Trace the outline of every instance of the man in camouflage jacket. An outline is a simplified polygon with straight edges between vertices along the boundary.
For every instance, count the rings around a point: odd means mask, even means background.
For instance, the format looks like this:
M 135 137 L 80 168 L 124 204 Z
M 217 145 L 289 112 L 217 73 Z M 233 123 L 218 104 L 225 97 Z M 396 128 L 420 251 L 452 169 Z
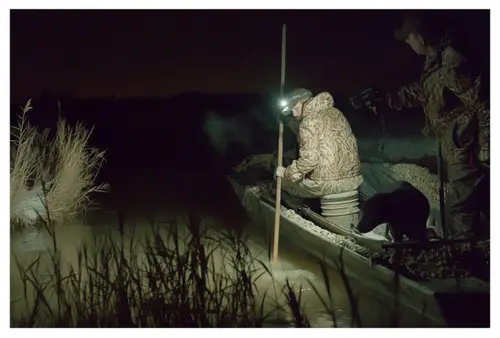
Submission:
M 334 102 L 332 96 L 326 92 L 321 93 L 314 97 L 307 89 L 297 89 L 288 95 L 288 105 L 283 109 L 283 113 L 293 112 L 293 116 L 298 123 L 299 157 L 286 168 L 282 167 L 277 168 L 276 174 L 283 178 L 282 185 L 284 190 L 297 197 L 304 198 L 315 198 L 358 189 L 363 180 L 360 171 L 360 163 L 357 142 L 349 124 L 342 112 L 334 107 Z
M 489 102 L 482 97 L 482 77 L 474 73 L 467 60 L 453 45 L 451 40 L 444 34 L 436 35 L 431 26 L 422 15 L 414 14 L 406 17 L 402 28 L 395 34 L 397 39 L 406 41 L 417 54 L 426 56 L 425 68 L 418 81 L 386 96 L 390 107 L 399 110 L 419 106 L 423 107 L 427 120 L 427 125 L 424 131 L 428 136 L 430 132 L 439 140 L 442 158 L 446 167 L 448 182 L 446 201 L 446 222 L 450 237 L 455 239 L 472 238 L 475 234 L 476 227 L 480 222 L 481 203 L 479 194 L 489 173 Z

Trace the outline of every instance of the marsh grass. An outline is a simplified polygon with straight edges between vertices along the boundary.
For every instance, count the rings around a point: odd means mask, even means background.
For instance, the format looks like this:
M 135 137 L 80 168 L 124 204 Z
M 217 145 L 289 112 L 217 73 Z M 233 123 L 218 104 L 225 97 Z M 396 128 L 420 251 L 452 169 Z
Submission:
M 302 285 L 287 278 L 283 281 L 277 281 L 270 265 L 256 258 L 247 245 L 243 234 L 235 230 L 216 230 L 204 225 L 202 219 L 186 217 L 183 224 L 178 218 L 168 222 L 159 222 L 150 218 L 150 232 L 142 237 L 137 234 L 134 226 L 126 226 L 124 213 L 118 213 L 117 229 L 104 236 L 94 233 L 91 243 L 83 242 L 77 250 L 76 265 L 63 260 L 56 232 L 58 226 L 52 219 L 50 209 L 45 205 L 48 220 L 42 224 L 52 240 L 49 249 L 30 262 L 23 263 L 13 254 L 23 291 L 20 299 L 11 299 L 11 327 L 312 327 L 302 294 Z M 324 313 L 329 315 L 333 327 L 338 327 L 334 298 L 325 261 L 320 262 L 322 278 L 327 297 L 319 289 L 324 286 L 319 286 L 308 279 L 306 281 L 319 299 Z M 351 327 L 362 327 L 357 298 L 350 285 L 345 269 L 343 251 L 336 262 L 351 306 Z
M 50 263 L 47 271 L 40 271 L 42 255 L 24 267 L 15 256 L 24 291 L 21 301 L 24 310 L 11 313 L 11 326 L 16 327 L 243 327 L 286 326 L 309 327 L 309 321 L 303 310 L 301 291 L 297 293 L 294 285 L 288 280 L 283 288 L 272 282 L 272 274 L 266 264 L 253 256 L 241 235 L 231 232 L 210 231 L 203 228 L 198 220 L 189 217 L 187 225 L 188 231 L 184 234 L 177 222 L 151 224 L 151 232 L 141 240 L 136 235 L 133 226 L 130 234 L 125 232 L 124 217 L 119 217 L 119 234 L 114 239 L 111 233 L 104 237 L 94 237 L 92 245 L 84 244 L 78 250 L 76 266 L 63 265 L 55 233 L 57 228 L 51 220 L 50 211 L 45 227 L 53 239 L 48 255 Z M 260 290 L 256 282 L 265 275 L 271 278 L 267 290 Z M 276 296 L 283 296 L 281 303 Z
M 184 224 L 177 219 L 167 222 L 159 222 L 150 218 L 150 232 L 142 237 L 136 234 L 135 226 L 126 226 L 124 213 L 118 213 L 118 231 L 110 232 L 105 236 L 94 233 L 92 243 L 83 242 L 77 250 L 76 264 L 64 261 L 56 233 L 58 225 L 52 218 L 48 203 L 43 203 L 46 210 L 46 222 L 42 223 L 52 241 L 48 249 L 31 262 L 23 263 L 13 254 L 23 291 L 20 299 L 11 299 L 11 327 L 312 327 L 302 294 L 302 285 L 285 277 L 284 283 L 277 281 L 270 265 L 256 258 L 247 245 L 243 234 L 235 230 L 217 230 L 204 226 L 202 220 L 195 217 L 186 217 Z M 328 297 L 308 278 L 307 282 L 321 302 L 323 310 L 330 318 L 333 327 L 338 327 L 334 298 L 325 261 L 320 262 L 323 283 Z M 336 262 L 351 308 L 351 327 L 362 327 L 357 297 L 348 281 L 342 250 Z M 394 326 L 398 327 L 398 319 L 395 313 Z
M 105 186 L 94 186 L 94 179 L 104 159 L 104 152 L 88 146 L 89 138 L 92 132 L 79 123 L 73 128 L 61 117 L 58 121 L 55 139 L 51 140 L 49 136 L 50 130 L 39 131 L 36 127 L 31 126 L 27 118 L 28 112 L 33 108 L 30 99 L 22 109 L 18 119 L 18 125 L 14 127 L 11 133 L 10 203 L 11 228 L 21 228 L 35 223 L 40 220 L 47 221 L 45 203 L 50 211 L 53 221 L 58 221 L 74 215 L 88 204 L 90 194 L 97 191 L 104 191 Z
M 310 312 L 304 301 L 302 284 L 288 278 L 278 280 L 271 266 L 260 260 L 250 250 L 240 232 L 207 228 L 200 219 L 189 217 L 183 222 L 178 219 L 166 222 L 150 221 L 150 231 L 142 236 L 137 235 L 135 226 L 125 224 L 125 215 L 118 214 L 117 229 L 105 235 L 94 233 L 93 238 L 76 248 L 77 258 L 71 263 L 64 259 L 56 233 L 58 225 L 52 221 L 50 211 L 46 211 L 48 221 L 43 224 L 52 241 L 49 249 L 26 263 L 13 254 L 23 291 L 19 298 L 11 300 L 11 327 L 303 327 L 311 327 L 318 312 Z M 320 301 L 321 314 L 327 314 L 332 327 L 346 326 L 346 321 L 339 325 L 333 292 L 325 261 L 320 263 L 322 281 L 319 285 L 306 278 L 306 283 Z M 358 299 L 350 284 L 341 254 L 337 260 L 338 270 L 348 298 L 352 327 L 362 327 Z M 396 313 L 393 324 L 395 328 L 400 325 Z

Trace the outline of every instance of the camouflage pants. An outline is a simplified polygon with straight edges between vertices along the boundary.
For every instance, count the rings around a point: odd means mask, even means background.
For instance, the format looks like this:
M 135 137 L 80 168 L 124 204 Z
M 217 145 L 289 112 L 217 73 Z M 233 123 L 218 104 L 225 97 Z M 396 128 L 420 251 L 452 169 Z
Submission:
M 482 163 L 489 163 L 490 159 L 490 110 L 485 110 L 478 114 L 477 118 L 478 122 L 478 129 L 477 131 L 478 135 L 478 139 L 477 144 L 474 150 L 477 155 L 478 160 Z
M 478 120 L 470 117 L 460 117 L 445 126 L 440 134 L 441 151 L 448 180 L 446 201 L 446 221 L 448 236 L 453 239 L 469 238 L 480 234 L 481 212 L 489 209 L 489 194 L 489 171 L 482 163 L 489 160 L 489 122 L 487 130 L 478 128 Z M 485 123 L 480 121 L 479 127 L 484 127 Z
M 334 181 L 316 182 L 309 179 L 305 179 L 297 182 L 289 181 L 291 180 L 282 179 L 282 188 L 287 192 L 293 196 L 301 198 L 319 198 L 331 194 L 335 194 L 355 190 L 357 190 L 364 180 L 361 175 L 351 178 Z

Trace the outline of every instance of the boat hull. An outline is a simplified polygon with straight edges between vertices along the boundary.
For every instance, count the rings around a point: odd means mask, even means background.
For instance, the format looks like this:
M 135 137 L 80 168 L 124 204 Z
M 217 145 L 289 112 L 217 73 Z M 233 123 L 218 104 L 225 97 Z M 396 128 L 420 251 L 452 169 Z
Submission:
M 392 304 L 396 302 L 400 305 L 411 309 L 436 326 L 464 326 L 489 327 L 489 284 L 475 278 L 447 279 L 428 282 L 415 281 L 396 273 L 385 266 L 371 263 L 370 255 L 377 246 L 368 249 L 366 244 L 362 246 L 354 243 L 345 236 L 333 233 L 331 228 L 327 230 L 316 224 L 299 216 L 293 211 L 282 206 L 280 222 L 280 243 L 294 246 L 299 251 L 305 252 L 322 261 L 334 270 L 341 271 L 346 275 L 349 281 L 363 285 L 364 293 Z M 272 241 L 275 215 L 274 205 L 267 199 L 259 195 L 258 188 L 241 184 L 231 175 L 228 179 L 233 189 L 240 199 L 244 207 L 256 225 L 263 226 L 268 244 Z M 482 302 L 480 311 L 488 310 L 473 323 L 464 323 L 463 318 L 459 319 L 447 309 L 442 299 L 452 297 L 456 304 L 460 297 L 473 303 Z M 457 309 L 455 304 L 451 310 Z

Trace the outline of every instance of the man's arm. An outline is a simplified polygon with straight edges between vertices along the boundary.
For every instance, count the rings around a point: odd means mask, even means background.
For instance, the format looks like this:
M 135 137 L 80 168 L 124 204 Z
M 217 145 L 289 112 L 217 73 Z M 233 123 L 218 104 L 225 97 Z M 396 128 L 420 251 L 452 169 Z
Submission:
M 294 181 L 298 181 L 304 178 L 304 176 L 312 171 L 317 167 L 319 161 L 318 146 L 319 140 L 317 133 L 319 129 L 318 126 L 319 121 L 315 119 L 308 120 L 306 117 L 301 123 L 299 129 L 299 157 L 297 160 L 293 161 L 291 165 L 287 167 L 284 173 L 284 178 Z
M 417 107 L 421 105 L 420 98 L 419 98 L 421 90 L 420 84 L 419 82 L 415 82 L 409 85 L 401 87 L 398 91 L 391 93 L 387 94 L 387 102 L 390 108 L 398 110 L 402 110 L 406 108 L 410 108 Z

